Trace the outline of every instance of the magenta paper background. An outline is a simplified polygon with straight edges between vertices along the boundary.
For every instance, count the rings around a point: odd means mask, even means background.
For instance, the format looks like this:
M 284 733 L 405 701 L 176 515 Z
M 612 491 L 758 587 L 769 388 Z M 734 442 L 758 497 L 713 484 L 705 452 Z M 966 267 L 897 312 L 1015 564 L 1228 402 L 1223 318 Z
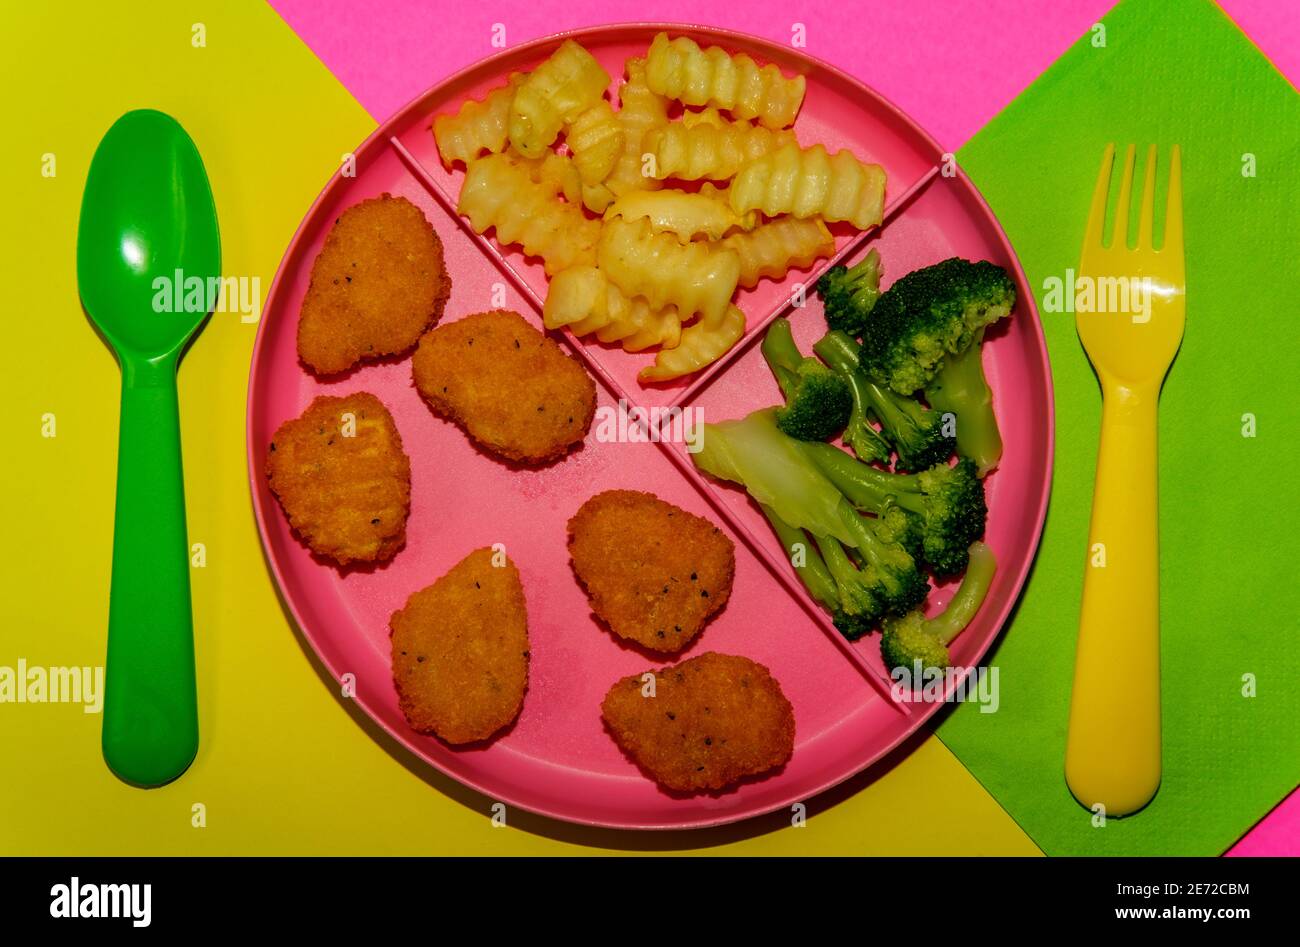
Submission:
M 418 92 L 446 76 L 497 51 L 490 45 L 493 23 L 503 23 L 510 46 L 558 31 L 600 24 L 639 21 L 669 21 L 726 27 L 788 44 L 795 22 L 807 27 L 807 52 L 857 75 L 912 116 L 942 144 L 956 149 L 1019 93 L 1113 5 L 1112 0 L 916 0 L 892 4 L 829 0 L 723 2 L 668 0 L 571 0 L 567 2 L 428 3 L 415 0 L 367 4 L 352 0 L 271 0 L 271 4 L 377 121 L 384 120 Z M 1300 74 L 1300 4 L 1292 0 L 1219 0 L 1225 10 L 1294 84 Z
M 788 44 L 796 23 L 806 27 L 806 51 L 861 78 L 908 113 L 944 145 L 955 150 L 1027 86 L 1114 4 L 1111 0 L 914 0 L 892 4 L 802 0 L 796 5 L 786 2 L 631 2 L 627 0 L 570 0 L 564 3 L 466 2 L 460 4 L 419 2 L 360 3 L 355 0 L 270 0 L 272 6 L 376 120 L 383 120 L 424 89 L 448 75 L 497 51 L 491 44 L 493 25 L 503 24 L 509 46 L 562 30 L 606 23 L 641 21 L 670 21 L 727 27 Z M 1300 4 L 1291 0 L 1219 0 L 1220 5 L 1294 85 L 1300 78 Z M 1229 855 L 1300 855 L 1300 793 L 1294 793 L 1229 851 Z

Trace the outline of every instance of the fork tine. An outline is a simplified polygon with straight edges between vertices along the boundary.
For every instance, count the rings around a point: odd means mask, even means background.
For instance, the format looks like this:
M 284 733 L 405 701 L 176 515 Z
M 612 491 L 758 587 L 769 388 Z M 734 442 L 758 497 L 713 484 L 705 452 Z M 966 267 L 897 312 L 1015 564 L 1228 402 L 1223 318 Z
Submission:
M 1161 250 L 1172 249 L 1181 255 L 1183 251 L 1183 211 L 1181 189 L 1181 171 L 1180 148 L 1176 143 L 1172 149 L 1168 187 L 1166 217 L 1164 235 Z
M 1138 249 L 1150 249 L 1153 245 L 1153 224 L 1157 146 L 1153 143 L 1148 150 L 1145 164 L 1144 181 L 1137 244 Z
M 1135 144 L 1129 144 L 1126 150 L 1125 161 L 1118 200 L 1116 205 L 1111 243 L 1111 247 L 1120 250 L 1125 249 L 1127 244 L 1130 205 L 1133 173 L 1135 165 Z
M 1085 230 L 1084 247 L 1101 247 L 1110 180 L 1115 148 L 1114 143 L 1109 143 L 1104 150 Z

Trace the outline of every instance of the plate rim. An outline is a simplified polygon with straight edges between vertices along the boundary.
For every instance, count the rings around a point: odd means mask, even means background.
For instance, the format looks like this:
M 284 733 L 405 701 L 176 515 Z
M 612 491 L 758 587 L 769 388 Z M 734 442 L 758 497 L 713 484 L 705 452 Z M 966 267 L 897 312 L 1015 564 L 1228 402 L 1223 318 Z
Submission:
M 674 823 L 610 821 L 520 801 L 512 792 L 500 793 L 480 779 L 453 771 L 434 761 L 418 747 L 413 730 L 390 727 L 359 693 L 350 700 L 419 762 L 483 796 L 564 824 L 637 832 L 686 831 L 742 823 L 822 795 L 880 762 L 916 733 L 947 703 L 933 702 L 907 718 L 895 737 L 870 757 L 851 764 L 847 770 L 810 788 L 748 810 L 720 813 L 696 809 Z M 845 70 L 808 53 L 743 31 L 706 25 L 652 21 L 626 21 L 554 32 L 504 49 L 469 64 L 418 92 L 384 120 L 351 153 L 359 155 L 392 134 L 391 127 L 409 118 L 417 105 L 443 86 L 452 85 L 498 61 L 566 41 L 632 30 L 706 35 L 721 44 L 735 43 L 807 61 L 885 107 L 938 155 L 948 154 L 924 127 L 884 95 Z M 269 310 L 309 224 L 343 177 L 339 168 L 329 177 L 296 227 L 284 251 L 266 295 L 250 358 L 245 413 L 245 446 L 249 489 L 262 555 L 280 603 L 315 657 L 337 683 L 341 675 L 303 619 L 293 598 L 286 592 L 286 580 L 271 548 L 267 524 L 270 515 L 258 489 L 264 477 L 256 462 L 254 395 L 259 364 L 263 361 Z M 1030 291 L 1022 300 L 1031 323 L 1030 334 L 1044 374 L 1046 470 L 1035 505 L 1031 550 L 1012 579 L 1010 595 L 992 623 L 997 630 L 976 657 L 977 664 L 996 646 L 1025 592 L 1026 581 L 1039 553 L 1054 480 L 1055 438 L 1055 399 L 1050 357 L 1035 297 Z M 1014 246 L 986 199 L 958 161 L 957 176 L 984 213 L 1012 266 L 1018 286 L 1030 286 Z

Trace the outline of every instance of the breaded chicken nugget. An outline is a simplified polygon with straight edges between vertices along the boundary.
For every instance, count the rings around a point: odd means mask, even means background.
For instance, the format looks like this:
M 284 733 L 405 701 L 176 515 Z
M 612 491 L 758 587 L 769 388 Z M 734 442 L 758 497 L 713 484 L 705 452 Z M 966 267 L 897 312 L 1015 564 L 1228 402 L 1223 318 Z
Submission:
M 450 744 L 462 744 L 486 739 L 518 717 L 527 685 L 529 656 L 525 602 L 519 574 L 514 564 L 501 554 L 500 565 L 494 565 L 494 550 L 485 548 L 473 552 L 432 585 L 413 594 L 402 609 L 393 614 L 390 623 L 393 675 L 401 709 L 411 727 L 420 732 L 434 733 Z
M 595 384 L 582 365 L 516 313 L 501 310 L 474 314 L 425 333 L 413 358 L 413 376 L 417 389 L 436 412 L 454 421 L 484 448 L 509 460 L 537 465 L 561 457 L 584 439 L 593 418 L 595 407 Z
M 568 522 L 568 542 L 574 571 L 586 589 L 592 609 L 618 635 L 655 651 L 672 653 L 682 650 L 730 597 L 735 567 L 734 544 L 714 523 L 673 506 L 648 493 L 614 489 L 597 495 L 586 502 Z
M 402 353 L 415 345 L 421 334 L 441 317 L 450 288 L 441 241 L 419 208 L 406 199 L 385 194 L 350 207 L 338 217 L 314 263 L 310 283 L 302 305 L 298 329 L 298 349 L 301 360 L 316 373 L 324 375 L 345 371 L 364 359 Z
M 766 667 L 747 658 L 708 652 L 678 665 L 656 670 L 653 696 L 643 696 L 648 689 L 640 674 L 621 679 L 607 694 L 602 705 L 602 719 L 620 747 L 661 785 L 680 792 L 718 790 L 743 778 L 784 765 L 793 753 L 795 727 L 792 706 Z
M 390 413 L 373 394 L 358 392 L 342 397 L 318 396 L 298 419 L 287 421 L 278 429 L 270 445 L 265 466 L 269 484 L 294 528 L 313 551 L 345 565 L 353 561 L 389 560 L 404 541 L 410 496 L 410 463 Z

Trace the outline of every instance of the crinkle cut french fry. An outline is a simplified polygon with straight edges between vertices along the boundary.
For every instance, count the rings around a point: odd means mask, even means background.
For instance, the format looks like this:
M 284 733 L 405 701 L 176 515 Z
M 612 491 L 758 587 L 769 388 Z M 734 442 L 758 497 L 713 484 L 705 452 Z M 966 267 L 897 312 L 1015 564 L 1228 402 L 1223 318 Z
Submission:
M 674 308 L 655 310 L 643 297 L 629 299 L 594 266 L 575 266 L 556 274 L 550 281 L 543 311 L 544 324 L 550 329 L 568 327 L 577 337 L 595 332 L 602 342 L 620 342 L 626 351 L 633 352 L 656 345 L 671 347 L 677 345 L 681 332 L 680 318 Z
M 626 80 L 619 88 L 620 107 L 616 115 L 624 134 L 623 150 L 604 184 L 614 196 L 641 189 L 653 190 L 662 186 L 662 182 L 651 176 L 643 175 L 643 140 L 646 132 L 667 122 L 668 100 L 647 88 L 645 77 L 645 60 L 633 57 L 626 62 Z
M 697 193 L 722 202 L 730 208 L 729 191 L 729 186 L 719 186 L 711 181 L 703 181 L 700 185 Z M 739 229 L 747 231 L 753 229 L 759 224 L 761 216 L 757 211 L 751 211 L 737 216 L 739 223 Z
M 657 353 L 654 364 L 641 370 L 638 377 L 641 382 L 646 383 L 669 381 L 695 372 L 714 362 L 732 348 L 744 334 L 746 323 L 743 311 L 731 304 L 718 322 L 712 324 L 702 320 L 683 329 L 679 344 L 673 349 L 663 349 Z
M 510 109 L 517 87 L 524 81 L 525 74 L 513 73 L 505 85 L 492 90 L 480 101 L 466 100 L 455 114 L 440 115 L 433 122 L 433 132 L 440 156 L 445 166 L 450 169 L 457 160 L 465 164 L 484 153 L 501 153 L 507 144 Z
M 550 152 L 540 159 L 523 158 L 512 151 L 506 152 L 521 166 L 527 169 L 533 181 L 552 186 L 570 203 L 576 203 L 581 200 L 583 188 L 581 176 L 571 156 Z
M 575 159 L 570 155 L 547 151 L 543 158 L 531 159 L 524 157 L 511 147 L 507 147 L 506 154 L 518 163 L 528 168 L 533 180 L 542 183 L 553 184 L 569 203 L 583 205 L 596 214 L 603 213 L 615 197 L 604 184 L 587 185 L 583 180 Z
M 543 64 L 434 122 L 434 137 L 445 165 L 467 164 L 458 209 L 478 234 L 495 230 L 496 241 L 541 258 L 549 278 L 544 323 L 632 351 L 659 346 L 654 363 L 639 374 L 644 384 L 680 378 L 715 362 L 744 335 L 745 315 L 732 301 L 738 286 L 752 287 L 762 278 L 778 279 L 834 252 L 834 240 L 822 218 L 869 226 L 883 211 L 884 173 L 878 166 L 862 164 L 847 152 L 829 156 L 821 146 L 801 150 L 790 128 L 802 104 L 806 85 L 803 76 L 786 77 L 775 65 L 760 66 L 749 57 L 660 33 L 644 58 L 627 59 L 616 110 L 604 97 L 610 77 L 585 48 L 566 39 Z M 667 178 L 699 182 L 697 191 L 663 187 Z M 672 98 L 687 106 L 679 121 L 667 120 Z
M 609 315 L 606 297 L 607 281 L 602 273 L 593 265 L 578 265 L 558 272 L 550 279 L 543 309 L 543 321 L 546 328 L 551 330 L 568 327 L 579 337 L 594 331 L 608 322 Z
M 517 89 L 510 109 L 509 136 L 511 144 L 525 157 L 538 158 L 554 142 L 565 124 L 574 120 L 582 111 L 597 103 L 610 83 L 610 77 L 590 53 L 574 41 L 566 39 L 552 56 L 530 73 Z
M 489 155 L 470 163 L 460 194 L 458 212 L 468 218 L 474 230 L 480 234 L 495 227 L 498 243 L 520 245 L 526 254 L 542 257 L 547 275 L 551 275 L 574 265 L 595 263 L 595 246 L 601 230 L 599 222 L 585 218 L 580 208 L 559 198 L 557 185 L 534 181 L 528 169 L 505 155 Z
M 859 229 L 866 229 L 882 222 L 886 176 L 880 165 L 863 163 L 845 149 L 831 156 L 820 143 L 804 150 L 792 144 L 744 164 L 730 185 L 729 198 L 732 207 L 738 214 L 757 209 L 769 217 L 786 214 L 802 217 L 820 216 L 827 221 L 848 221 Z
M 738 255 L 734 251 L 700 242 L 681 243 L 672 233 L 654 233 L 647 220 L 629 221 L 615 218 L 605 222 L 597 249 L 597 266 L 629 297 L 644 296 L 656 310 L 673 305 L 685 320 L 698 313 L 706 320 L 716 322 L 724 314 L 738 283 L 740 267 Z
M 806 82 L 803 76 L 787 78 L 772 64 L 760 67 L 749 56 L 742 54 L 732 55 L 717 47 L 702 48 L 687 37 L 669 38 L 665 32 L 655 36 L 647 56 L 647 80 L 651 90 L 691 106 L 712 106 L 726 110 L 735 118 L 743 120 L 756 119 L 769 128 L 786 128 L 793 123 L 804 98 Z
M 732 211 L 729 204 L 706 194 L 685 192 L 674 188 L 655 191 L 632 191 L 617 199 L 606 211 L 606 220 L 618 217 L 631 221 L 645 219 L 649 221 L 654 232 L 672 232 L 684 243 L 699 235 L 717 241 L 730 231 L 745 226 L 746 219 Z
M 683 329 L 677 313 L 671 307 L 660 310 L 653 309 L 645 299 L 639 297 L 629 300 L 619 292 L 618 297 L 626 305 L 627 309 L 617 313 L 606 326 L 596 330 L 597 338 L 603 342 L 619 342 L 625 351 L 633 353 L 655 346 L 668 349 L 678 346 Z M 618 293 L 617 288 L 610 284 L 610 293 Z
M 744 164 L 786 145 L 795 144 L 793 132 L 787 130 L 777 131 L 743 122 L 726 122 L 718 125 L 702 123 L 689 126 L 682 122 L 672 122 L 647 132 L 643 140 L 643 151 L 654 156 L 654 173 L 657 178 L 675 178 L 683 180 L 723 180 L 733 177 Z
M 606 182 L 593 185 L 581 185 L 581 201 L 589 210 L 596 214 L 603 214 L 616 198 Z
M 741 266 L 739 285 L 750 289 L 763 277 L 779 281 L 792 269 L 805 269 L 819 258 L 834 256 L 835 244 L 833 236 L 820 219 L 783 216 L 758 226 L 751 231 L 733 234 L 722 240 L 722 245 L 737 252 Z
M 729 122 L 716 107 L 709 107 L 699 110 L 684 109 L 679 121 L 687 128 L 691 128 L 701 125 L 724 126 Z
M 608 102 L 602 100 L 584 111 L 567 127 L 565 140 L 584 184 L 590 186 L 600 184 L 612 171 L 623 150 L 624 132 Z

